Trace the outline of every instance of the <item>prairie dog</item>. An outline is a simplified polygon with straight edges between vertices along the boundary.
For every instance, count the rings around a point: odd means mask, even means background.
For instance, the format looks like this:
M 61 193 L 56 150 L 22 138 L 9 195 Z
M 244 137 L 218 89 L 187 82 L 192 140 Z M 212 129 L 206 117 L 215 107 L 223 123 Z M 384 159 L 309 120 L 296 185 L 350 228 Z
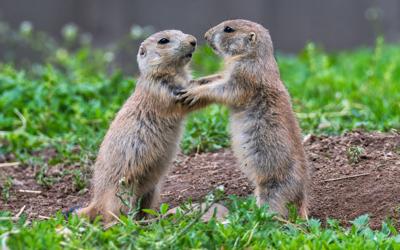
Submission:
M 176 91 L 189 86 L 190 76 L 187 66 L 196 47 L 196 38 L 176 30 L 167 30 L 153 34 L 142 43 L 137 54 L 137 59 L 140 71 L 140 75 L 134 92 L 125 103 L 116 116 L 103 140 L 95 163 L 92 183 L 93 197 L 89 206 L 77 211 L 79 216 L 86 216 L 92 219 L 101 214 L 104 223 L 113 220 L 113 215 L 118 215 L 122 212 L 127 212 L 127 207 L 122 204 L 121 199 L 117 196 L 121 191 L 120 181 L 124 180 L 130 193 L 129 202 L 134 208 L 140 199 L 140 208 L 148 208 L 153 206 L 159 196 L 160 183 L 176 153 L 180 139 L 184 117 L 189 112 L 207 105 L 201 102 L 190 108 L 177 102 Z
M 196 81 L 210 83 L 180 91 L 182 102 L 191 105 L 197 103 L 199 100 L 224 104 L 230 107 L 231 133 L 233 150 L 240 163 L 240 167 L 255 184 L 256 188 L 255 192 L 257 203 L 261 205 L 267 202 L 272 210 L 286 217 L 288 213 L 287 206 L 289 202 L 298 206 L 300 215 L 307 218 L 307 189 L 309 181 L 309 173 L 301 138 L 301 132 L 297 121 L 293 112 L 289 94 L 281 80 L 279 70 L 273 54 L 273 46 L 268 30 L 259 24 L 245 20 L 228 20 L 206 31 L 205 37 L 212 48 L 224 59 L 225 68 L 218 77 L 212 76 L 213 80 L 209 81 L 207 76 Z

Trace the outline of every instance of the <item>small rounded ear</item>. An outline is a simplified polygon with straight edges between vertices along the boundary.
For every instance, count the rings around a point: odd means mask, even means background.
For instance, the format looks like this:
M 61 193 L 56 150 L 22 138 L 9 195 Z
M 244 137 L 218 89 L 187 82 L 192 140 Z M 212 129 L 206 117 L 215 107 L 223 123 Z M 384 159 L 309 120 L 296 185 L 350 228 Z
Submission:
M 146 50 L 146 49 L 142 44 L 139 49 L 139 55 L 142 57 L 146 56 L 147 51 Z
M 250 32 L 249 35 L 249 40 L 252 42 L 256 41 L 256 36 L 255 32 Z

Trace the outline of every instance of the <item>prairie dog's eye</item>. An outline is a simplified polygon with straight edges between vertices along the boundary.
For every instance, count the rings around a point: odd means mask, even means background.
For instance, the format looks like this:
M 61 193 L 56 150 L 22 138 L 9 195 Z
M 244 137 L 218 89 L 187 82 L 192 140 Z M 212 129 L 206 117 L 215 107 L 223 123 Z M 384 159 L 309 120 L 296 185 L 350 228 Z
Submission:
M 158 43 L 159 44 L 166 44 L 170 42 L 169 39 L 165 38 L 163 38 L 159 40 Z
M 235 31 L 234 29 L 228 26 L 227 25 L 224 29 L 224 32 L 229 33 L 231 33 Z

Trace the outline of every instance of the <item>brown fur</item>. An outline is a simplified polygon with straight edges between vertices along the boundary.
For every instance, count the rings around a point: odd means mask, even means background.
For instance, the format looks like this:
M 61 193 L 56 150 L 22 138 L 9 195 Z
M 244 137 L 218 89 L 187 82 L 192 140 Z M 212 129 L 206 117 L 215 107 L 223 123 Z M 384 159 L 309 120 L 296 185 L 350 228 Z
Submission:
M 78 211 L 78 215 L 88 217 L 92 219 L 100 214 L 105 222 L 113 221 L 113 215 L 118 215 L 122 212 L 127 212 L 127 208 L 116 195 L 121 193 L 121 181 L 125 182 L 128 190 L 133 196 L 124 196 L 134 208 L 141 199 L 141 208 L 148 208 L 153 206 L 159 197 L 160 183 L 175 155 L 177 150 L 185 114 L 195 109 L 203 107 L 206 103 L 200 103 L 190 108 L 177 102 L 175 92 L 188 86 L 190 75 L 186 67 L 195 48 L 195 38 L 176 30 L 169 30 L 156 33 L 143 42 L 138 53 L 138 62 L 141 74 L 134 92 L 119 111 L 111 125 L 101 145 L 94 167 L 94 173 L 92 182 L 93 190 L 93 197 L 89 206 Z M 171 41 L 165 45 L 157 42 L 162 38 L 167 38 Z
M 225 69 L 218 77 L 212 76 L 213 79 L 201 78 L 199 82 L 211 82 L 207 84 L 190 88 L 181 92 L 183 102 L 191 105 L 196 103 L 200 100 L 216 102 L 230 106 L 231 112 L 231 124 L 232 146 L 242 169 L 256 185 L 255 193 L 259 205 L 268 203 L 271 209 L 284 216 L 288 214 L 287 207 L 288 203 L 293 203 L 299 207 L 301 216 L 307 217 L 307 189 L 309 181 L 309 174 L 301 139 L 301 132 L 297 121 L 293 112 L 289 94 L 281 80 L 279 70 L 273 54 L 272 42 L 268 31 L 260 25 L 246 20 L 230 20 L 222 23 L 212 28 L 206 33 L 205 37 L 216 52 L 225 59 Z M 224 30 L 227 26 L 234 28 L 234 32 L 225 32 Z

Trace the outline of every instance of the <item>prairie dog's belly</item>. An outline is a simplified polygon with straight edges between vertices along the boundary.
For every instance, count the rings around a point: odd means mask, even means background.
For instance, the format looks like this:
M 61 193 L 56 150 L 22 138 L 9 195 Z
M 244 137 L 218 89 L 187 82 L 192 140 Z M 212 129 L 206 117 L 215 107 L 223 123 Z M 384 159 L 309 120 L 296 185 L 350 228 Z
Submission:
M 273 112 L 269 112 L 261 106 L 257 107 L 252 106 L 252 109 L 233 110 L 231 114 L 231 122 L 232 146 L 241 168 L 252 180 L 258 176 L 268 176 L 272 178 L 281 178 L 281 176 L 288 174 L 293 163 L 293 157 L 290 148 L 290 141 L 288 138 L 287 129 L 280 122 Z
M 250 168 L 256 164 L 257 164 L 252 156 L 252 150 L 254 150 L 255 144 L 254 146 L 255 140 L 254 141 L 255 132 L 254 130 L 257 126 L 256 121 L 250 120 L 247 116 L 246 112 L 242 111 L 238 112 L 234 111 L 231 111 L 230 124 L 231 128 L 232 148 L 239 162 L 240 168 L 251 178 L 254 171 Z
M 128 120 L 114 122 L 110 128 L 104 140 L 99 153 L 102 159 L 98 159 L 103 163 L 107 164 L 100 164 L 109 175 L 114 177 L 115 181 L 123 177 L 128 178 L 132 177 L 139 178 L 148 174 L 157 178 L 163 174 L 175 155 L 177 150 L 181 134 L 183 118 L 165 118 L 154 116 L 147 116 L 147 119 L 143 119 L 143 113 L 141 117 L 132 117 Z

